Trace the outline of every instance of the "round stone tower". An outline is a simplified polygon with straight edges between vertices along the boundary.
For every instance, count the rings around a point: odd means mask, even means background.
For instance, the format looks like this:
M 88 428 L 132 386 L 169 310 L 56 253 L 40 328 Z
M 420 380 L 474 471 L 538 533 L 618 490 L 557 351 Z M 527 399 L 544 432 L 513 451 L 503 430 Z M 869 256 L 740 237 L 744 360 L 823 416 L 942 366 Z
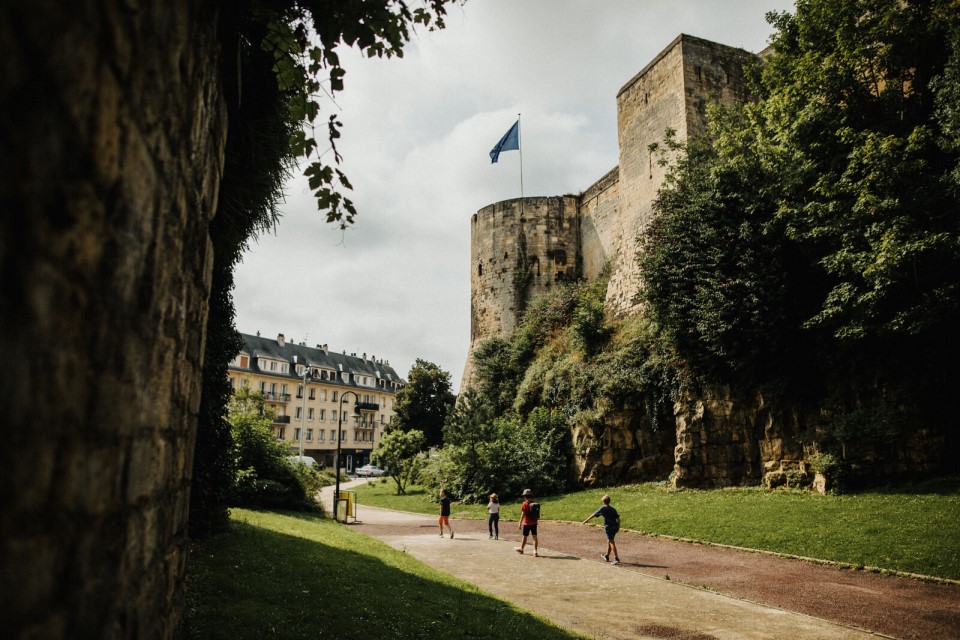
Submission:
M 547 292 L 558 282 L 579 277 L 581 268 L 579 230 L 578 197 L 568 195 L 553 197 L 531 197 L 503 201 L 485 207 L 472 216 L 471 229 L 471 342 L 461 388 L 468 387 L 472 376 L 472 352 L 480 342 L 489 337 L 510 335 L 517 325 L 527 302 L 537 296 Z

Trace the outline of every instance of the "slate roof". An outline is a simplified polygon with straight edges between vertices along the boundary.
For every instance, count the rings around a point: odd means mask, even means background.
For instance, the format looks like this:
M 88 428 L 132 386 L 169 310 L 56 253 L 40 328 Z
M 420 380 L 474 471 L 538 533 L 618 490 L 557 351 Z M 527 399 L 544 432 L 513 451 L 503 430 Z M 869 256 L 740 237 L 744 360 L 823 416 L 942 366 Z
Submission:
M 365 375 L 375 379 L 398 383 L 403 386 L 405 382 L 387 361 L 370 358 L 344 354 L 287 341 L 281 346 L 277 339 L 241 333 L 244 345 L 241 352 L 251 356 L 250 366 L 246 369 L 230 365 L 231 370 L 261 373 L 298 380 L 295 364 L 304 364 L 311 367 L 346 373 Z M 265 357 L 289 363 L 290 367 L 287 373 L 261 370 L 258 365 L 258 357 Z M 372 389 L 376 387 L 353 384 L 353 380 L 336 379 L 322 382 L 352 387 L 356 386 L 363 389 Z

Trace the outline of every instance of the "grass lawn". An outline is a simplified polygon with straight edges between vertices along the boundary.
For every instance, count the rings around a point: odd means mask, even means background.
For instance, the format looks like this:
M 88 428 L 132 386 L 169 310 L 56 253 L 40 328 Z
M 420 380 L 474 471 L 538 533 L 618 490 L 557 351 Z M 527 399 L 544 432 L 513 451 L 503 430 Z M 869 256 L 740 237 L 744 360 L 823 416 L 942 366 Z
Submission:
M 658 483 L 579 491 L 559 496 L 538 497 L 544 520 L 582 521 L 600 505 L 600 497 L 608 492 L 625 528 L 649 534 L 668 535 L 862 565 L 955 579 L 960 579 L 960 478 L 949 478 L 903 487 L 836 496 L 794 491 L 766 491 L 756 488 L 739 488 L 707 491 L 670 489 Z M 395 496 L 394 482 L 374 482 L 358 487 L 358 503 L 424 513 L 437 513 L 437 506 L 421 487 L 408 488 L 407 496 Z M 485 504 L 453 506 L 452 518 L 486 518 Z M 501 519 L 518 520 L 520 497 L 502 497 Z
M 339 640 L 382 638 L 427 638 L 449 637 L 487 639 L 515 638 L 521 628 L 524 637 L 563 640 L 582 638 L 461 581 L 432 569 L 412 557 L 317 515 L 232 510 L 230 530 L 193 548 L 188 565 L 184 638 L 209 639 L 329 638 Z

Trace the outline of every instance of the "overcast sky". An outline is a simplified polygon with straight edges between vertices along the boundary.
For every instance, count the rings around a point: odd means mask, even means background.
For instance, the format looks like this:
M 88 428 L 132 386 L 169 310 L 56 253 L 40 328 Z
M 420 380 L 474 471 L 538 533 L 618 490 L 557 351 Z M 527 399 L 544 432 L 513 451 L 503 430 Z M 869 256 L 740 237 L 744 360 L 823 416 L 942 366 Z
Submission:
M 524 196 L 559 195 L 583 191 L 617 164 L 616 92 L 681 32 L 757 52 L 766 46 L 771 30 L 764 17 L 770 10 L 792 10 L 792 0 L 470 0 L 462 7 L 451 7 L 445 31 L 417 33 L 402 59 L 370 60 L 345 50 L 339 54 L 347 71 L 344 91 L 324 108 L 337 111 L 344 126 L 339 147 L 360 215 L 346 233 L 324 222 L 301 176 L 288 182 L 277 233 L 259 237 L 236 270 L 237 329 L 274 338 L 280 332 L 289 340 L 387 359 L 404 379 L 417 357 L 433 362 L 449 372 L 456 392 L 470 343 L 470 215 L 488 204 L 520 196 L 520 153 L 506 151 L 494 165 L 487 154 L 521 113 Z

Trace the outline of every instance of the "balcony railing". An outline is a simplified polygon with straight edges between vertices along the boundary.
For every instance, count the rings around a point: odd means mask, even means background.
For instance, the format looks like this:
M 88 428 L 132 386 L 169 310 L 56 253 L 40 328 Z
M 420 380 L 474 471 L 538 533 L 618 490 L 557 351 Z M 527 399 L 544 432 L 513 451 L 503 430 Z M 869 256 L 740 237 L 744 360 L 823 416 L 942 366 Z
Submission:
M 276 416 L 274 420 L 274 424 L 290 424 L 291 420 L 291 416 L 287 415 L 281 416 Z
M 356 406 L 358 410 L 367 411 L 379 411 L 379 404 L 372 402 L 357 402 Z
M 291 397 L 290 394 L 285 393 L 269 392 L 264 392 L 264 397 L 265 401 L 274 402 L 289 402 Z

